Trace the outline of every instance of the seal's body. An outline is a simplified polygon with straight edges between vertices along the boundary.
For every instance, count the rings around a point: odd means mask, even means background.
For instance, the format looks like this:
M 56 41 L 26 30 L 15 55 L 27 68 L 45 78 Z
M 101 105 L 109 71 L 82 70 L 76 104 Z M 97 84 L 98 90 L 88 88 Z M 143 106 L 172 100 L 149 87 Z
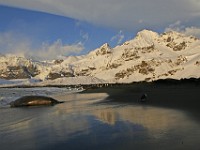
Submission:
M 59 103 L 63 103 L 61 102 L 60 102 L 50 97 L 42 96 L 25 96 L 23 97 L 22 97 L 10 103 L 11 107 L 18 107 L 33 106 L 49 105 L 54 105 Z

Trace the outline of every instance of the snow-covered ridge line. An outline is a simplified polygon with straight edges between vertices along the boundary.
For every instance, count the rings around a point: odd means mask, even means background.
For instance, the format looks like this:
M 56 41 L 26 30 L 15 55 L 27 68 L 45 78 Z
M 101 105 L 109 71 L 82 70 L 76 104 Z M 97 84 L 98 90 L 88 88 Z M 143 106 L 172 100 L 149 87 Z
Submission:
M 161 79 L 168 79 L 168 78 L 180 80 L 186 78 L 200 78 L 200 40 L 191 36 L 187 36 L 177 32 L 172 31 L 161 34 L 148 30 L 144 30 L 139 32 L 135 38 L 122 44 L 122 45 L 111 48 L 107 43 L 85 55 L 81 56 L 70 56 L 65 59 L 59 60 L 55 60 L 51 63 L 45 62 L 37 62 L 24 58 L 13 56 L 0 56 L 0 78 L 5 79 L 30 79 L 32 80 L 27 80 L 26 85 L 38 84 L 45 85 L 57 85 L 86 84 L 109 83 L 127 83 L 143 81 L 151 82 Z M 1 85 L 6 81 L 2 80 Z M 9 81 L 10 85 L 14 81 Z

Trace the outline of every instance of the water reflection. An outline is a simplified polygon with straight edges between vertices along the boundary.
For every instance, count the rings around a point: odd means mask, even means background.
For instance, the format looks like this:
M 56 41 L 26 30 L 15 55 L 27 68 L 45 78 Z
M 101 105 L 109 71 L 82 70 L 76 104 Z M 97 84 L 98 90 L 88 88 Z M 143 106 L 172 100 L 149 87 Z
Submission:
M 18 108 L 12 108 L 0 109 L 0 141 L 1 149 L 18 149 L 22 150 L 31 149 L 58 149 L 56 150 L 65 149 L 127 149 L 191 149 L 199 149 L 200 125 L 196 120 L 190 118 L 185 112 L 180 110 L 156 107 L 145 105 L 146 106 L 132 104 L 132 105 L 120 103 L 98 103 L 104 100 L 108 95 L 104 93 L 99 93 L 97 94 L 75 94 L 55 95 L 56 99 L 65 101 L 65 103 L 50 107 Z
M 118 120 L 118 113 L 111 108 L 110 109 L 100 110 L 95 111 L 94 114 L 98 119 L 99 120 L 103 122 L 104 123 L 110 124 L 111 125 L 115 125 L 117 120 Z

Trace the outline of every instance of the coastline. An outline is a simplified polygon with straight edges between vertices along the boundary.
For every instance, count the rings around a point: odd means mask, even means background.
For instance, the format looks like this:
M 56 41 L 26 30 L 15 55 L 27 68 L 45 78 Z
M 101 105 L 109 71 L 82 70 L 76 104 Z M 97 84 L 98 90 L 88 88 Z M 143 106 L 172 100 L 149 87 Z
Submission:
M 92 83 L 84 84 L 80 83 L 76 84 L 43 84 L 39 83 L 33 84 L 18 84 L 20 85 L 14 84 L 5 84 L 1 85 L 0 83 L 0 88 L 29 88 L 46 87 L 51 87 L 64 88 L 68 87 L 75 88 L 79 88 L 81 87 L 87 90 L 88 89 L 96 89 L 106 87 L 114 87 L 132 85 L 144 85 L 148 86 L 154 84 L 159 84 L 172 85 L 176 85 L 191 84 L 200 85 L 200 78 L 196 78 L 180 79 L 181 80 L 174 79 L 168 78 L 170 79 L 161 79 L 149 82 L 145 81 L 141 81 L 128 83 L 123 83 L 119 82 L 113 83 L 106 83 L 108 82 L 102 83 Z
M 44 88 L 52 87 L 59 88 L 76 89 L 80 90 L 81 88 L 80 94 L 101 93 L 105 93 L 109 96 L 105 100 L 100 103 L 107 103 L 114 102 L 128 104 L 134 104 L 164 107 L 183 109 L 194 111 L 199 111 L 200 105 L 200 101 L 197 100 L 200 96 L 199 90 L 200 84 L 200 79 L 191 78 L 189 79 L 183 79 L 179 80 L 171 79 L 159 80 L 151 82 L 147 82 L 145 81 L 141 82 L 125 83 L 112 83 L 88 84 L 66 85 L 44 85 L 40 86 L 32 85 L 20 85 L 0 87 L 1 88 Z M 140 99 L 142 94 L 147 94 L 148 98 L 145 103 L 138 103 L 139 99 Z
M 11 149 L 15 148 L 24 150 L 27 149 L 49 149 L 53 148 L 59 150 L 67 147 L 74 150 L 83 148 L 81 144 L 76 144 L 78 140 L 83 142 L 85 149 L 131 149 L 135 148 L 140 149 L 156 149 L 157 146 L 160 149 L 192 149 L 199 148 L 199 143 L 200 131 L 199 133 L 200 114 L 198 98 L 200 97 L 199 89 L 200 85 L 199 82 L 186 80 L 182 81 L 171 81 L 169 82 L 164 81 L 159 82 L 149 83 L 144 82 L 131 84 L 97 85 L 91 85 L 83 86 L 85 90 L 74 93 L 68 93 L 67 88 L 54 88 L 57 90 L 46 92 L 49 91 L 44 88 L 16 89 L 0 89 L 10 91 L 11 95 L 22 94 L 31 94 L 35 90 L 34 94 L 41 94 L 41 90 L 46 95 L 52 96 L 56 99 L 66 102 L 52 107 L 12 108 L 0 109 L 2 114 L 1 121 L 1 128 L 0 135 L 3 136 L 10 132 L 10 136 L 7 136 L 0 142 L 3 149 Z M 147 94 L 148 98 L 146 102 L 137 102 L 143 93 Z M 17 134 L 20 138 L 13 140 Z M 7 115 L 12 117 L 4 117 Z M 11 140 L 13 143 L 9 144 Z M 35 144 L 36 142 L 41 144 Z
M 89 88 L 81 92 L 82 93 L 105 93 L 109 95 L 104 101 L 100 102 L 101 103 L 118 103 L 126 105 L 139 105 L 148 106 L 159 107 L 177 109 L 183 110 L 188 112 L 195 116 L 198 116 L 200 119 L 199 111 L 200 113 L 200 103 L 199 99 L 200 95 L 199 91 L 200 85 L 200 80 L 198 79 L 189 79 L 185 80 L 161 80 L 154 82 L 150 83 L 144 82 L 132 84 L 121 84 L 98 88 L 98 87 L 93 88 Z M 147 94 L 147 101 L 142 103 L 139 100 L 143 94 Z

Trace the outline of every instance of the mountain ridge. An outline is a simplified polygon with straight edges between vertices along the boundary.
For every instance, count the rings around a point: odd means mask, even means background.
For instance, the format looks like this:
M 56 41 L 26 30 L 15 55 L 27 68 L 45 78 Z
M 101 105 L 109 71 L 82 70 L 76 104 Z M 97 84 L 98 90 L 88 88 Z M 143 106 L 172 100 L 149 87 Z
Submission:
M 79 56 L 69 56 L 61 60 L 55 60 L 51 62 L 35 62 L 25 58 L 6 56 L 0 56 L 0 78 L 5 79 L 20 79 L 35 78 L 44 81 L 53 80 L 61 78 L 86 77 L 96 78 L 106 83 L 128 83 L 140 81 L 145 81 L 149 82 L 161 79 L 181 79 L 194 77 L 195 79 L 200 77 L 200 55 L 200 41 L 197 37 L 183 35 L 184 34 L 173 31 L 166 32 L 161 34 L 148 30 L 142 30 L 131 40 L 125 42 L 121 45 L 111 48 L 108 43 L 103 44 L 101 47 L 94 50 L 85 55 Z M 11 59 L 16 61 L 11 63 Z

